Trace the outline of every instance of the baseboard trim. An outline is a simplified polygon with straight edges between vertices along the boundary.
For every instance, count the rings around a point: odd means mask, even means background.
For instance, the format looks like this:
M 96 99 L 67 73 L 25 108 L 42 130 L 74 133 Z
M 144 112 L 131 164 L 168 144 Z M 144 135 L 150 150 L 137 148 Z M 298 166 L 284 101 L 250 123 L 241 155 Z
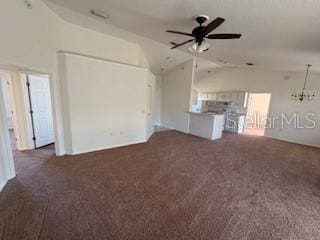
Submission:
M 129 142 L 124 144 L 118 144 L 107 146 L 108 147 L 98 148 L 90 149 L 78 151 L 68 152 L 65 154 L 72 155 L 76 155 L 88 153 L 100 151 L 116 148 L 123 147 L 136 144 L 146 143 L 147 141 L 145 138 L 144 140 L 136 141 Z
M 269 136 L 271 135 L 267 135 L 263 136 L 271 139 L 274 139 L 280 141 L 291 143 L 305 146 L 317 148 L 320 148 L 320 146 L 318 145 L 305 143 L 301 142 L 288 139 L 284 139 L 279 137 Z
M 6 185 L 8 181 L 9 180 L 3 180 L 5 181 L 1 181 L 0 184 L 0 192 L 3 190 Z

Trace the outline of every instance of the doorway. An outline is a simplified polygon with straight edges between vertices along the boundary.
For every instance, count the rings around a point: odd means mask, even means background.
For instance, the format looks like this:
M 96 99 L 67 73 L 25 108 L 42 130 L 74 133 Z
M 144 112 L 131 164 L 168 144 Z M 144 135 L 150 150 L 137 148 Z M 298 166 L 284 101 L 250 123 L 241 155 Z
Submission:
M 258 136 L 264 136 L 268 118 L 269 112 L 269 108 L 271 96 L 271 93 L 250 93 L 248 99 L 248 104 L 247 115 L 244 134 Z
M 44 74 L 30 73 L 24 73 L 16 71 L 7 70 L 0 72 L 1 83 L 8 129 L 11 141 L 12 149 L 19 151 L 37 149 L 46 146 L 53 145 L 49 148 L 54 149 L 54 132 L 52 114 L 52 109 L 49 82 L 49 76 Z
M 61 155 L 64 153 L 59 146 L 58 130 L 61 123 L 60 117 L 57 113 L 61 107 L 56 105 L 57 97 L 54 93 L 53 88 L 57 83 L 50 74 L 35 70 L 10 64 L 0 64 L 0 192 L 8 180 L 13 178 L 27 168 L 32 167 L 33 163 L 52 156 Z M 30 95 L 28 91 L 27 78 L 29 79 L 30 86 Z M 40 140 L 34 144 L 33 137 L 35 136 L 35 140 Z M 31 118 L 31 111 L 32 110 L 35 116 Z M 31 119 L 35 122 L 33 128 Z M 30 100 L 33 107 L 30 109 Z M 51 98 L 56 101 L 51 103 Z M 54 118 L 56 124 L 52 123 Z M 43 82 L 39 83 L 41 79 Z

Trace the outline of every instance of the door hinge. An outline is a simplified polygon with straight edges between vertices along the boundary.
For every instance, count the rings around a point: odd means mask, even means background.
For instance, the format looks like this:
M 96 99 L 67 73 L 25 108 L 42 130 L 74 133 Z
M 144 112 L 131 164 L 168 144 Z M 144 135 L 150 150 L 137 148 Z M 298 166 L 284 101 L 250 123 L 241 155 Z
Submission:
M 30 114 L 32 115 L 33 114 L 33 110 L 30 110 Z
M 36 137 L 33 137 L 32 140 L 35 141 L 36 139 Z
M 29 88 L 30 86 L 30 82 L 28 81 L 27 80 L 26 84 Z

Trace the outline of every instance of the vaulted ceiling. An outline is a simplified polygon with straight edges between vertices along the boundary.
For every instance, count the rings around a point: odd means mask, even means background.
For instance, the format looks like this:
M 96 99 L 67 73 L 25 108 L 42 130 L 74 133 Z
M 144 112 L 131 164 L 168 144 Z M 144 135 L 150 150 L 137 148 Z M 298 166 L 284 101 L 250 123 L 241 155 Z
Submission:
M 241 33 L 243 37 L 239 40 L 211 40 L 211 49 L 201 56 L 213 62 L 224 61 L 237 66 L 243 66 L 247 62 L 253 62 L 255 67 L 269 69 L 280 70 L 303 71 L 307 63 L 313 64 L 313 71 L 320 71 L 320 0 L 240 0 L 160 0 L 81 0 L 49 0 L 54 3 L 91 17 L 90 10 L 93 9 L 108 15 L 109 19 L 103 21 L 107 24 L 111 24 L 141 36 L 155 40 L 170 47 L 170 42 L 181 42 L 189 38 L 164 32 L 168 29 L 190 32 L 196 25 L 191 19 L 198 14 L 206 14 L 213 19 L 220 16 L 226 19 L 225 23 L 218 28 L 214 33 Z M 189 54 L 188 45 L 180 49 Z M 181 61 L 186 55 L 181 55 Z

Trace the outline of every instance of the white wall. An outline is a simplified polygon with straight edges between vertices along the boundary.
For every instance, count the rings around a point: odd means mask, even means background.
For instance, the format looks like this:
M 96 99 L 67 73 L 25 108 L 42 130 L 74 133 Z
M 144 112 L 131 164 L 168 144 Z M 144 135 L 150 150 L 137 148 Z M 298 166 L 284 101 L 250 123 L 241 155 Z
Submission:
M 7 120 L 5 116 L 5 106 L 3 101 L 0 101 L 0 155 L 0 191 L 2 190 L 5 185 L 7 181 L 15 176 L 15 173 L 13 161 L 12 154 L 10 146 L 9 133 L 8 129 Z M 0 99 L 3 99 L 2 86 L 0 83 Z
M 320 147 L 320 112 L 319 108 L 320 104 L 320 99 L 319 95 L 314 101 L 303 101 L 305 102 L 293 101 L 291 98 L 291 94 L 297 90 L 301 89 L 304 81 L 305 73 L 295 73 L 257 70 L 236 68 L 227 68 L 218 70 L 205 78 L 195 83 L 194 88 L 199 91 L 245 91 L 261 93 L 271 93 L 270 110 L 270 116 L 279 116 L 284 113 L 291 117 L 295 112 L 303 115 L 310 112 L 315 114 L 314 119 L 318 120 L 316 129 L 295 129 L 294 126 L 289 126 L 281 127 L 281 121 L 275 121 L 275 128 L 266 130 L 266 136 L 283 140 Z M 320 74 L 315 74 L 311 72 L 310 74 L 307 88 L 311 89 L 320 90 Z M 301 119 L 300 123 L 311 125 L 302 119 Z M 285 76 L 290 76 L 290 79 L 286 80 Z
M 0 73 L 0 84 L 2 84 L 3 93 L 5 109 L 7 120 L 8 127 L 9 129 L 13 129 L 13 127 L 12 110 L 11 104 L 10 97 L 9 85 L 10 83 L 7 76 L 4 75 L 8 75 L 4 73 Z
M 162 109 L 161 120 L 162 126 L 173 129 L 183 132 L 189 132 L 189 123 L 190 117 L 187 112 L 191 110 L 191 94 L 194 76 L 194 60 L 191 60 L 177 67 L 166 73 L 162 77 Z
M 153 116 L 152 111 L 147 111 L 149 100 L 147 94 L 147 86 L 154 87 L 154 77 L 147 69 L 103 60 L 65 53 L 60 53 L 60 60 L 63 61 L 65 74 L 61 74 L 62 86 L 65 90 L 63 93 L 63 101 L 68 113 L 68 124 L 70 131 L 67 133 L 66 138 L 69 145 L 68 153 L 75 154 L 137 143 L 146 141 L 148 136 L 152 134 L 152 130 L 148 128 L 147 118 L 150 117 L 151 127 L 153 122 Z M 150 93 L 150 98 L 155 94 Z

